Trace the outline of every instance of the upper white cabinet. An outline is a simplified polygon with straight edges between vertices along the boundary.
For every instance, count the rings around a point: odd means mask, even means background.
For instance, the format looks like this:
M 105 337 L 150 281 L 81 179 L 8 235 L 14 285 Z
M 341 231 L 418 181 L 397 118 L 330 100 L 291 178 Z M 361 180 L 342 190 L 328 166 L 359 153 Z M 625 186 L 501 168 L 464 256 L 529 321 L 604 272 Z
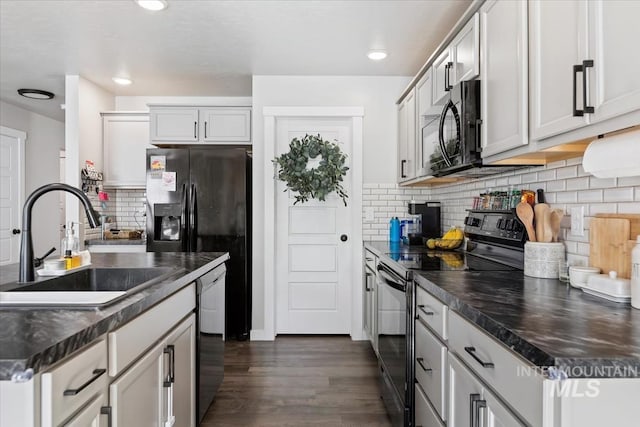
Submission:
M 398 181 L 405 181 L 415 178 L 416 174 L 416 167 L 415 163 L 416 155 L 416 110 L 415 89 L 413 89 L 404 99 L 398 107 L 398 157 L 399 161 L 398 168 Z
M 640 1 L 583 0 L 588 6 L 589 24 L 587 28 L 589 43 L 589 53 L 585 60 L 593 60 L 593 68 L 586 68 L 586 74 L 590 89 L 587 99 L 587 104 L 594 107 L 592 121 L 597 122 L 639 109 L 640 105 L 640 80 L 638 76 L 640 65 L 637 43 L 640 38 Z
M 149 143 L 149 115 L 145 112 L 106 112 L 102 114 L 103 124 L 104 186 L 109 187 L 134 188 L 146 188 L 146 148 L 153 148 Z
M 637 71 L 640 67 L 640 56 L 629 54 L 636 49 L 634 40 L 640 39 L 640 27 L 636 24 L 640 18 L 640 3 L 620 1 L 560 1 L 552 2 L 538 0 L 529 2 L 530 65 L 531 131 L 532 139 L 538 140 L 559 134 L 636 110 L 640 107 L 640 81 L 637 77 Z
M 481 44 L 481 77 L 482 155 L 486 157 L 528 144 L 528 69 L 527 20 L 527 5 L 526 1 L 496 0 L 486 1 L 480 10 Z
M 196 143 L 219 144 L 246 144 L 251 142 L 251 107 L 194 107 L 158 106 L 150 105 L 150 138 L 152 142 L 159 144 L 192 144 Z
M 449 45 L 437 58 L 432 65 L 433 73 L 433 104 L 438 105 L 443 105 L 448 98 L 449 91 L 458 83 L 464 80 L 469 80 L 478 76 L 480 63 L 479 58 L 479 19 L 478 14 L 474 14 L 473 16 L 456 36 Z
M 416 155 L 415 159 L 416 175 L 418 177 L 427 175 L 430 170 L 429 165 L 429 157 L 432 153 L 433 149 L 433 145 L 424 143 L 425 137 L 424 133 L 430 129 L 425 128 L 427 124 L 431 122 L 440 115 L 442 107 L 434 104 L 432 95 L 433 89 L 433 77 L 432 68 L 429 68 L 416 85 Z

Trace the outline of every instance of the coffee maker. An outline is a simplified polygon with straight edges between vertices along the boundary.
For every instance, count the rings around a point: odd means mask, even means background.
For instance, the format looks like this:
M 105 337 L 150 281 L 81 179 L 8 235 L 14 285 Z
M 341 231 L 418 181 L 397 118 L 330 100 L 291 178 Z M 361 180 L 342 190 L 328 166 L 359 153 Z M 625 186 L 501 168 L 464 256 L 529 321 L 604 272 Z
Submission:
M 437 238 L 441 236 L 441 215 L 440 202 L 431 201 L 427 202 L 418 202 L 412 201 L 408 203 L 408 213 L 412 215 L 418 215 L 422 218 L 419 222 L 419 226 L 415 228 L 408 233 L 409 245 L 424 245 L 426 240 L 432 238 Z

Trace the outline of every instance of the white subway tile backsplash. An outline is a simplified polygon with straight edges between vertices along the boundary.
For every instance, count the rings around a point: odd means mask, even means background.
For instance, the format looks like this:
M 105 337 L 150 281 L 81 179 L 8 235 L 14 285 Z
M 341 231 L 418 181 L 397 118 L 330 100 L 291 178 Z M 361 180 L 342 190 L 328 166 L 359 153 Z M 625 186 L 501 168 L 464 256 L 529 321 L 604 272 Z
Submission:
M 640 214 L 640 202 L 635 202 L 631 203 L 619 203 L 617 204 L 618 208 L 618 213 L 623 214 Z
M 547 192 L 551 192 L 564 191 L 566 188 L 566 182 L 562 180 L 555 180 L 557 181 L 552 181 L 545 183 L 546 185 L 546 190 Z
M 581 202 L 602 202 L 603 200 L 603 196 L 602 194 L 603 190 L 590 190 L 588 191 L 583 191 L 577 192 L 578 196 L 578 201 Z
M 566 180 L 566 190 L 585 190 L 589 188 L 589 178 L 587 177 L 584 177 L 580 178 L 575 178 Z M 560 182 L 562 181 L 558 181 L 556 182 Z
M 577 202 L 577 192 L 573 191 L 574 192 L 560 192 L 556 193 L 556 202 L 559 203 L 573 203 Z
M 590 182 L 589 186 L 593 189 L 602 188 L 611 188 L 616 186 L 616 179 L 614 178 L 597 178 L 592 176 L 589 181 Z
M 544 181 L 555 180 L 556 178 L 556 171 L 554 170 L 545 170 L 543 171 L 539 171 L 537 175 L 538 175 L 538 180 L 540 181 Z
M 634 199 L 634 189 L 630 187 L 626 188 L 604 189 L 604 202 L 615 202 L 620 201 L 618 202 L 633 201 Z
M 638 177 L 624 177 L 618 178 L 618 187 L 634 186 L 639 187 L 640 187 L 640 176 L 636 176 Z
M 578 176 L 577 167 L 578 166 L 568 166 L 558 169 L 557 168 L 556 175 L 557 179 L 564 179 L 576 177 Z

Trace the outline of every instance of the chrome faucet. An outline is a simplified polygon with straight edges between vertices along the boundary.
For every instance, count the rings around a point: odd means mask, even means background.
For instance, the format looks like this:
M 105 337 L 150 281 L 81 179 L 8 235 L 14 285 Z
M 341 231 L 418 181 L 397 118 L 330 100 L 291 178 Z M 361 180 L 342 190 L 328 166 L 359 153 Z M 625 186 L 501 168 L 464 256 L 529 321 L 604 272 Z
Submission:
M 70 193 L 79 198 L 83 205 L 91 228 L 94 228 L 100 225 L 100 215 L 94 210 L 88 197 L 80 190 L 67 184 L 59 183 L 51 183 L 38 188 L 31 193 L 27 199 L 23 207 L 19 273 L 19 278 L 18 282 L 30 282 L 34 280 L 34 262 L 33 247 L 31 233 L 31 215 L 33 206 L 37 199 L 44 194 L 53 191 L 65 191 Z

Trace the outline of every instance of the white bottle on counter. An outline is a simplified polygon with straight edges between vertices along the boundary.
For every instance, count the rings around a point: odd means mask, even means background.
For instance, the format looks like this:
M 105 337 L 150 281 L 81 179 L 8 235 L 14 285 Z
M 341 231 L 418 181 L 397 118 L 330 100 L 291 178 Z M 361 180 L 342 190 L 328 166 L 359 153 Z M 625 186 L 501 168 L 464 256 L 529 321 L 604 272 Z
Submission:
M 631 255 L 631 303 L 633 308 L 640 309 L 640 235 L 637 236 L 636 245 L 635 245 Z

